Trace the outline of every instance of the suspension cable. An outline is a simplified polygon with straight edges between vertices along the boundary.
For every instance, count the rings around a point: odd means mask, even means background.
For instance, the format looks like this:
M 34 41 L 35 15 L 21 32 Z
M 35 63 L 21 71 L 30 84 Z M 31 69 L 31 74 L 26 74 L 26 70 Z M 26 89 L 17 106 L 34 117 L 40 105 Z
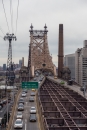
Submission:
M 5 34 L 0 26 L 1 33 L 2 32 L 5 36 Z
M 12 34 L 13 32 L 13 11 L 12 4 L 12 0 L 10 0 L 10 12 L 11 18 L 11 22 Z
M 10 32 L 8 23 L 6 14 L 4 6 L 3 0 L 2 1 L 2 3 L 5 16 L 8 29 L 9 33 Z
M 17 31 L 17 27 L 18 15 L 18 10 L 19 4 L 19 0 L 18 1 L 17 12 L 17 16 L 16 23 L 16 27 L 15 36 Z

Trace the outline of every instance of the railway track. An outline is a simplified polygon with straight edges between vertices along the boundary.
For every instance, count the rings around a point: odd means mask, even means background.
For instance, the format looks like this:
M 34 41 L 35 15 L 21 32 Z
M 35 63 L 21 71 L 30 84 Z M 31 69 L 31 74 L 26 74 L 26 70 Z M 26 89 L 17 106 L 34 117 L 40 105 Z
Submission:
M 42 115 L 43 127 L 44 130 L 87 130 L 87 100 L 76 92 L 65 87 L 48 79 L 46 79 L 42 86 L 40 88 L 38 93 L 38 97 L 40 109 Z

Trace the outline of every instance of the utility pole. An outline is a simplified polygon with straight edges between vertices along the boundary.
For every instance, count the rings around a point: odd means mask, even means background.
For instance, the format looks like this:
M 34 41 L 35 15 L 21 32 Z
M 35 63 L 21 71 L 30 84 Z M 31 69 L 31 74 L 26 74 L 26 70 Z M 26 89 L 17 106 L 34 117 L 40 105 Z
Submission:
M 15 34 L 11 34 L 7 33 L 5 37 L 4 35 L 4 40 L 8 40 L 9 42 L 8 55 L 7 63 L 6 76 L 6 83 L 5 92 L 7 95 L 7 101 L 8 99 L 7 87 L 9 84 L 9 86 L 14 86 L 14 82 L 15 77 L 13 65 L 12 60 L 12 43 L 11 45 L 12 40 L 16 40 L 15 41 L 17 40 L 16 36 L 13 35 Z M 7 102 L 7 125 L 8 123 L 8 100 Z M 14 101 L 14 96 L 15 95 L 13 94 L 13 103 Z M 15 88 L 13 87 L 13 90 Z M 14 93 L 14 90 L 13 91 L 13 92 Z

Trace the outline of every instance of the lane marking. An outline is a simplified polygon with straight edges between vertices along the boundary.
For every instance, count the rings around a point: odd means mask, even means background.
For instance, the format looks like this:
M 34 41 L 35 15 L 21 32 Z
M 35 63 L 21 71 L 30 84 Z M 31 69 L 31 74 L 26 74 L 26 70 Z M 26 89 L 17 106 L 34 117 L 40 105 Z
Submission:
M 25 130 L 27 129 L 27 120 L 25 118 Z

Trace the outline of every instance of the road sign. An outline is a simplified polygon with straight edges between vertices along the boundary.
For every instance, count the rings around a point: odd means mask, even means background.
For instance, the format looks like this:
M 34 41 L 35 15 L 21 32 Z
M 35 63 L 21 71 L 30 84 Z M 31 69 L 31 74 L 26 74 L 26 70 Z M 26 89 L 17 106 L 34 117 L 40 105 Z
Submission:
M 31 89 L 38 89 L 38 82 L 34 82 L 30 81 L 32 82 L 22 82 L 21 88 L 22 86 L 22 88 Z

